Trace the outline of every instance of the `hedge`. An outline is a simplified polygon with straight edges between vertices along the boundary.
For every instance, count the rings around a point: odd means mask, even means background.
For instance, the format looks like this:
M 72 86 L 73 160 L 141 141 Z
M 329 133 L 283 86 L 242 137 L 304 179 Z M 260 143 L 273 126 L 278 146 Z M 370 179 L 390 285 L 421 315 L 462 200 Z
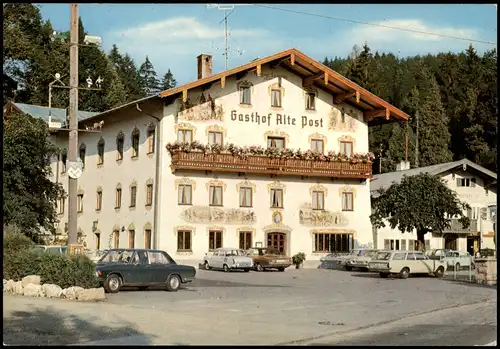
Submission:
M 33 251 L 33 244 L 27 243 L 28 238 L 18 234 L 9 234 L 4 236 L 4 261 L 3 278 L 8 280 L 10 279 L 17 281 L 28 275 L 40 275 L 42 283 L 46 283 L 55 284 L 63 288 L 74 286 L 79 286 L 85 288 L 92 288 L 98 286 L 95 265 L 87 256 L 70 256 L 63 254 L 41 253 Z

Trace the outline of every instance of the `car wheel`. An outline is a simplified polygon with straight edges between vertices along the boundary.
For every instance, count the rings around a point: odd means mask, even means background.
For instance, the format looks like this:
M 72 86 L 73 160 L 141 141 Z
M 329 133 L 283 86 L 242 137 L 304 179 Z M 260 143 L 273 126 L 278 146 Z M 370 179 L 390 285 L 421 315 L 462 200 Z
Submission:
M 461 264 L 457 263 L 455 265 L 455 270 L 458 271 L 460 270 L 460 265 Z
M 439 278 L 442 278 L 444 276 L 444 272 L 445 272 L 444 268 L 441 266 L 440 268 L 439 266 L 435 273 L 435 276 Z
M 144 291 L 148 289 L 150 287 L 146 286 L 141 286 L 139 287 L 138 287 L 140 291 Z
M 409 276 L 410 271 L 409 268 L 406 267 L 402 269 L 399 274 L 401 279 L 407 279 Z
M 284 272 L 285 268 L 281 267 L 277 269 L 279 270 L 277 271 Z
M 346 264 L 345 269 L 345 270 L 350 271 L 352 271 L 353 268 L 351 266 L 347 266 Z
M 223 267 L 224 272 L 229 272 L 230 270 L 227 264 L 224 264 Z
M 262 272 L 264 269 L 261 264 L 257 263 L 259 264 L 255 264 L 257 265 L 255 266 L 257 271 L 260 272 Z
M 117 275 L 113 274 L 108 276 L 103 285 L 104 288 L 106 292 L 111 293 L 115 293 L 119 292 L 120 288 L 121 288 L 122 282 L 121 278 Z
M 168 279 L 167 278 L 166 286 L 167 290 L 171 292 L 175 292 L 179 289 L 181 284 L 181 280 L 179 276 L 174 274 L 175 275 L 170 275 Z
M 205 262 L 204 266 L 206 270 L 210 270 L 211 268 L 208 262 L 209 261 L 205 261 Z
M 387 278 L 389 275 L 389 273 L 385 272 L 380 272 L 379 274 L 381 278 Z

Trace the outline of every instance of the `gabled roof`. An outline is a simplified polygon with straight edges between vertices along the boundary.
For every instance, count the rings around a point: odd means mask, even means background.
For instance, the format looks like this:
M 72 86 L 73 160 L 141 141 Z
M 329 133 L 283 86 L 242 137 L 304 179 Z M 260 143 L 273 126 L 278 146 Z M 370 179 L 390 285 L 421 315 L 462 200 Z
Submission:
M 260 76 L 262 65 L 269 64 L 281 67 L 292 72 L 297 75 L 303 77 L 303 86 L 314 86 L 322 89 L 333 95 L 333 103 L 338 104 L 343 102 L 354 106 L 364 111 L 365 121 L 371 121 L 376 118 L 375 124 L 380 123 L 380 117 L 387 122 L 392 118 L 392 120 L 407 120 L 410 116 L 399 109 L 380 98 L 324 65 L 318 62 L 299 51 L 293 48 L 262 59 L 255 60 L 245 65 L 232 69 L 174 88 L 162 92 L 158 95 L 163 98 L 183 94 L 183 100 L 187 100 L 187 91 L 196 88 L 219 81 L 224 89 L 226 77 L 241 74 L 246 72 L 255 71 Z
M 374 175 L 370 183 L 370 190 L 372 194 L 381 188 L 389 188 L 393 182 L 399 183 L 404 175 L 411 176 L 423 173 L 428 173 L 432 175 L 439 175 L 459 167 L 463 169 L 465 167 L 470 167 L 483 174 L 483 177 L 489 178 L 492 185 L 497 179 L 497 174 L 467 159 L 462 159 L 462 160 L 418 168 L 381 174 Z
M 49 121 L 49 114 L 53 122 L 59 122 L 64 123 L 66 120 L 66 109 L 58 108 L 50 108 L 43 106 L 34 105 L 21 103 L 13 103 L 12 101 L 11 105 L 18 111 L 36 118 L 39 118 L 47 122 Z M 82 111 L 78 111 L 78 120 L 82 121 L 100 113 Z

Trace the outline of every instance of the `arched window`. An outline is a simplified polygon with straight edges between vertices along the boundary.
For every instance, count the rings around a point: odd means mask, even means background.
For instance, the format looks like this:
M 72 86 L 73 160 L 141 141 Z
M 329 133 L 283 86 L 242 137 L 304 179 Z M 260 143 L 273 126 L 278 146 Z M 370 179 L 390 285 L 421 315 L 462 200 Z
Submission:
M 62 164 L 61 173 L 66 173 L 67 161 L 67 151 L 66 149 L 62 149 L 61 154 L 61 160 Z
M 105 144 L 105 142 L 102 136 L 97 145 L 98 160 L 97 164 L 99 165 L 103 165 L 104 163 Z
M 132 146 L 132 158 L 137 158 L 139 155 L 139 148 L 140 132 L 136 127 L 131 134 Z
M 103 191 L 101 187 L 98 187 L 96 193 L 96 211 L 101 211 L 102 207 L 102 191 Z
M 86 150 L 86 146 L 83 142 L 80 146 L 79 151 L 79 157 L 82 163 L 82 168 L 85 168 L 85 164 Z
M 148 152 L 146 153 L 151 154 L 155 152 L 155 126 L 152 122 L 148 128 L 147 132 Z
M 118 135 L 117 136 L 116 142 L 117 144 L 117 155 L 116 159 L 117 161 L 121 161 L 123 160 L 124 142 L 124 136 L 123 132 L 120 131 Z

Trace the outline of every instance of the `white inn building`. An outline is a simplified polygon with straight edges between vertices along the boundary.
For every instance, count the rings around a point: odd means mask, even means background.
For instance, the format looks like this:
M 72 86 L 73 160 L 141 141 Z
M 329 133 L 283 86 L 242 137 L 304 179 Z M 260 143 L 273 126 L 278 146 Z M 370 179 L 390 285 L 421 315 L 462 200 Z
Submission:
M 373 246 L 373 235 L 370 220 L 370 180 L 372 173 L 372 154 L 368 153 L 368 125 L 407 119 L 408 115 L 325 66 L 294 49 L 285 51 L 218 74 L 212 74 L 212 57 L 204 54 L 198 57 L 198 80 L 96 115 L 82 116 L 79 127 L 80 157 L 85 166 L 82 177 L 78 180 L 79 236 L 89 249 L 106 249 L 116 247 L 158 248 L 166 251 L 183 263 L 198 263 L 207 252 L 219 247 L 274 246 L 287 255 L 304 252 L 308 261 L 315 263 L 328 252 L 347 252 L 353 248 Z M 53 179 L 68 187 L 64 153 L 53 165 Z M 59 205 L 60 219 L 57 231 L 64 236 L 67 217 L 67 200 L 62 198 Z M 55 129 L 52 138 L 60 148 L 67 148 L 69 132 Z M 101 123 L 103 129 L 88 130 Z

